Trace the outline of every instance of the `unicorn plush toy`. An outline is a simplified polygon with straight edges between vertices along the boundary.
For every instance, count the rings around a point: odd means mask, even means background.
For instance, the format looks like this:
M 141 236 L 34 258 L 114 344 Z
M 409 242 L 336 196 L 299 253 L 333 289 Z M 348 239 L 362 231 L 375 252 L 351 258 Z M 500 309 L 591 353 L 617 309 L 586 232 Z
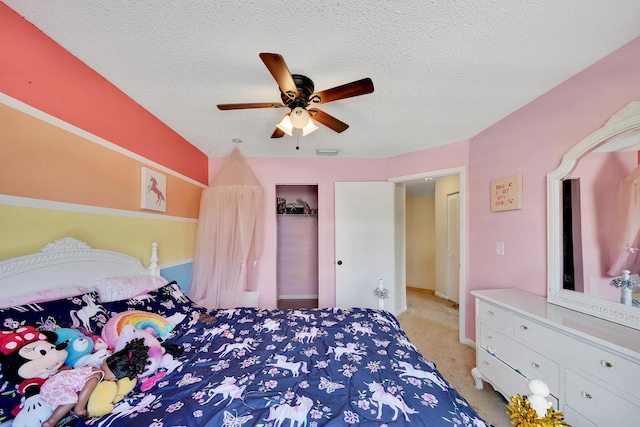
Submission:
M 165 368 L 170 372 L 180 365 L 174 358 L 182 353 L 182 349 L 175 346 L 164 345 L 159 341 L 167 337 L 176 325 L 172 321 L 156 314 L 142 311 L 126 311 L 112 316 L 103 329 L 102 337 L 110 349 L 117 351 L 125 347 L 128 342 L 135 339 L 142 339 L 145 345 L 149 348 L 147 364 L 144 370 L 138 378 L 151 378 L 159 379 L 153 375 L 160 369 Z M 149 388 L 149 384 L 143 385 L 144 388 Z

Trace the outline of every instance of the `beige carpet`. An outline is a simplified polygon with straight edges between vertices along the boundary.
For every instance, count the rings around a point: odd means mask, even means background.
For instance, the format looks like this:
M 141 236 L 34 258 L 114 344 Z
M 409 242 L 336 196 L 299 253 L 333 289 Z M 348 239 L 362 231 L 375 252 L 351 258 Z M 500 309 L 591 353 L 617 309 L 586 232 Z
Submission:
M 407 300 L 408 310 L 397 317 L 412 342 L 428 360 L 435 362 L 437 368 L 442 374 L 487 422 L 491 423 L 496 427 L 506 427 L 511 426 L 506 410 L 506 400 L 485 381 L 483 390 L 475 389 L 475 383 L 469 371 L 475 366 L 475 349 L 459 342 L 458 338 L 459 332 L 457 307 L 451 302 L 438 298 L 427 292 L 412 288 L 407 288 Z

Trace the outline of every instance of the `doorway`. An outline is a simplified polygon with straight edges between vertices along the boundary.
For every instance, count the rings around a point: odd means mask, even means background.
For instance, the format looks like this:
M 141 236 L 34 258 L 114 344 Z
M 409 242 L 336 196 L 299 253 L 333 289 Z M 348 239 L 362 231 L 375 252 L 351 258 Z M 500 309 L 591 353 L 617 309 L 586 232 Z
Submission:
M 427 178 L 434 182 L 446 177 L 457 176 L 458 187 L 456 191 L 449 189 L 445 190 L 444 201 L 445 209 L 444 222 L 442 226 L 445 236 L 443 241 L 445 246 L 442 250 L 436 251 L 438 258 L 437 262 L 442 266 L 437 269 L 436 288 L 435 293 L 446 298 L 458 303 L 461 308 L 458 310 L 459 316 L 459 341 L 466 344 L 466 294 L 467 290 L 466 279 L 466 236 L 467 232 L 466 217 L 466 167 L 460 167 L 452 168 L 399 177 L 391 178 L 390 181 L 407 186 L 412 186 L 418 182 L 426 183 Z M 452 245 L 447 245 L 447 237 L 455 239 L 455 232 L 449 229 L 447 225 L 450 221 L 450 209 L 448 198 L 456 193 L 455 200 L 458 212 L 457 245 L 453 241 Z M 450 249 L 457 249 L 459 256 L 458 263 L 451 262 L 450 255 Z M 450 283 L 450 279 L 456 277 L 454 273 L 458 273 L 457 290 Z M 454 297 L 448 297 L 449 292 L 457 293 Z M 398 220 L 404 221 L 404 217 Z
M 303 308 L 318 308 L 318 302 L 318 185 L 276 185 L 277 233 L 277 269 L 276 273 L 277 285 L 277 305 L 278 309 Z

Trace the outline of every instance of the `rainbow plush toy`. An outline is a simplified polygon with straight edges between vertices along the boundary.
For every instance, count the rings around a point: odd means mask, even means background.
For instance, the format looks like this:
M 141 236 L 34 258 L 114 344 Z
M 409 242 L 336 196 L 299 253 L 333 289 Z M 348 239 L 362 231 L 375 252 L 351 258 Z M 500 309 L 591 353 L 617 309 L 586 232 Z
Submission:
M 114 349 L 121 333 L 124 327 L 128 325 L 132 326 L 136 329 L 145 331 L 160 339 L 165 339 L 177 324 L 171 322 L 171 320 L 157 314 L 149 312 L 136 310 L 131 310 L 118 313 L 112 316 L 105 325 L 102 331 L 102 337 L 111 349 Z
M 110 349 L 117 352 L 126 346 L 128 342 L 140 338 L 148 348 L 147 362 L 144 371 L 138 376 L 142 378 L 152 376 L 158 369 L 165 368 L 169 371 L 174 369 L 181 364 L 174 360 L 174 356 L 181 354 L 182 349 L 175 346 L 163 346 L 159 340 L 166 338 L 176 325 L 186 317 L 184 314 L 177 314 L 168 318 L 149 312 L 133 310 L 114 314 L 107 322 L 102 331 L 102 337 Z

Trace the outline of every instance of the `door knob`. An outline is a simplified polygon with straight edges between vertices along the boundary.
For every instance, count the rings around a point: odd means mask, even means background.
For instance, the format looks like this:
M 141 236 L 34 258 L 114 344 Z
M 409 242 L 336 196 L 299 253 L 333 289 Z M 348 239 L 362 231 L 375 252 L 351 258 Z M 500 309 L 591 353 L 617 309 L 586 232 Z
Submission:
M 338 260 L 337 263 L 338 265 L 342 265 L 342 260 Z

